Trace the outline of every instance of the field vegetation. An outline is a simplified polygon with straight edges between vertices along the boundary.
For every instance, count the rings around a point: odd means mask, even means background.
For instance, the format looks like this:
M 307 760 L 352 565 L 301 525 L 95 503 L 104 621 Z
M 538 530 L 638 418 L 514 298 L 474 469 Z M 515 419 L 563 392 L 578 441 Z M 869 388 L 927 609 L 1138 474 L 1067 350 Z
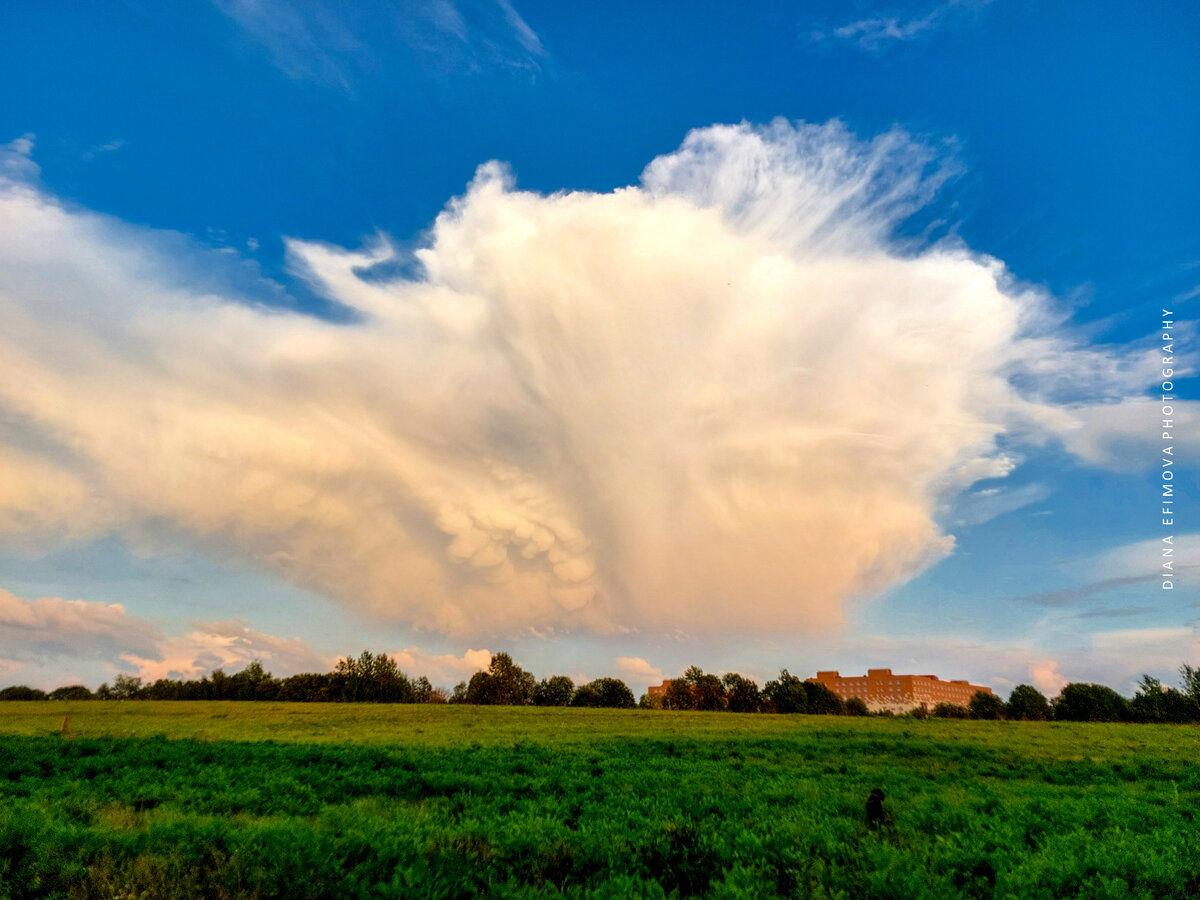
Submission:
M 1180 726 L 716 713 L 519 706 L 44 701 L 0 704 L 0 898 L 604 897 L 1015 898 L 1193 898 L 1200 895 L 1200 848 L 1195 840 L 1200 812 L 1200 730 Z M 883 826 L 867 827 L 863 804 L 875 787 L 885 791 Z

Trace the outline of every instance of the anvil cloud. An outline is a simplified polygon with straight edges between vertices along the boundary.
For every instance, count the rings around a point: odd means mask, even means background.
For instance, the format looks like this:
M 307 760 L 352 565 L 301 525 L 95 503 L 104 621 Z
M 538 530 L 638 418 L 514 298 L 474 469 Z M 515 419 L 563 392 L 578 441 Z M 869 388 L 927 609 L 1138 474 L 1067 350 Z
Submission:
M 1016 287 L 1000 263 L 950 241 L 918 248 L 893 238 L 895 226 L 930 198 L 947 171 L 934 151 L 896 131 L 862 143 L 838 123 L 703 128 L 645 170 L 640 185 L 604 193 L 522 193 L 499 164 L 483 165 L 463 196 L 451 201 L 410 259 L 383 236 L 360 251 L 290 240 L 293 269 L 354 315 L 336 322 L 196 287 L 193 267 L 178 262 L 157 236 L 63 204 L 40 189 L 17 158 L 0 184 L 0 537 L 41 545 L 115 533 L 132 542 L 170 541 L 245 558 L 337 600 L 426 629 L 455 634 L 675 628 L 812 630 L 838 625 L 847 602 L 905 580 L 953 548 L 937 514 L 976 480 L 1005 476 L 1015 464 L 997 438 L 1039 441 L 1080 423 L 1053 366 L 1100 374 L 1088 390 L 1119 400 L 1140 380 L 1138 361 L 1085 349 L 1061 334 L 1044 295 Z

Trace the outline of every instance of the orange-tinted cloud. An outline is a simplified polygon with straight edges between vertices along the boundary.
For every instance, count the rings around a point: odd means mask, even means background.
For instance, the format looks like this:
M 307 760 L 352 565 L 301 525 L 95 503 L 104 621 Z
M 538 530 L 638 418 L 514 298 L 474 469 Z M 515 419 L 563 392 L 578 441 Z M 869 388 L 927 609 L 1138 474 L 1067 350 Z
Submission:
M 245 302 L 234 292 L 201 287 L 197 270 L 164 249 L 164 238 L 64 206 L 24 180 L 0 181 L 0 531 L 27 541 L 65 541 L 104 533 L 246 557 L 302 586 L 417 627 L 466 636 L 566 629 L 819 630 L 840 625 L 846 603 L 909 578 L 954 546 L 937 522 L 938 511 L 976 480 L 1006 475 L 1016 463 L 996 446 L 1001 433 L 1042 441 L 1071 417 L 1046 358 L 1104 380 L 1116 395 L 1140 378 L 1138 364 L 1074 345 L 1055 331 L 1043 296 L 1014 286 L 1000 263 L 951 242 L 916 251 L 892 246 L 891 230 L 931 195 L 941 177 L 936 154 L 896 131 L 862 143 L 840 127 L 775 123 L 768 127 L 720 126 L 693 132 L 678 151 L 651 162 L 638 188 L 545 196 L 516 190 L 502 166 L 484 165 L 464 196 L 451 202 L 411 260 L 382 239 L 360 252 L 292 240 L 291 260 L 318 292 L 355 312 L 353 322 L 333 322 Z M 1037 390 L 1013 385 L 1021 371 L 1036 371 Z

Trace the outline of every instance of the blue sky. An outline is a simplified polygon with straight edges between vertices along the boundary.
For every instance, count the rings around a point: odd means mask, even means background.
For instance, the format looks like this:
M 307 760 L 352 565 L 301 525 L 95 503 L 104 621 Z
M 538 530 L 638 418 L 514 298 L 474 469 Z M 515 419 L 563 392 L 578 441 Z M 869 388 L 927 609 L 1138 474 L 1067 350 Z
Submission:
M 189 673 L 258 656 L 286 672 L 369 646 L 449 684 L 471 671 L 480 650 L 508 649 L 538 673 L 623 674 L 637 687 L 689 664 L 755 673 L 892 665 L 997 685 L 1097 679 L 1123 689 L 1144 670 L 1171 680 L 1178 663 L 1200 661 L 1196 577 L 1182 570 L 1172 592 L 1159 589 L 1160 538 L 1175 535 L 1179 566 L 1196 566 L 1190 310 L 1200 281 L 1198 12 L 1192 4 L 982 2 L 775 4 L 607 4 L 590 11 L 530 2 L 306 4 L 219 1 L 211 4 L 32 4 L 11 11 L 0 45 L 0 169 L 13 186 L 4 258 L 30 260 L 29 234 L 53 237 L 46 259 L 0 278 L 6 326 L 24 355 L 0 404 L 0 446 L 13 453 L 0 528 L 0 681 L 95 683 L 120 671 Z M 497 310 L 516 274 L 455 268 L 503 238 L 514 216 L 549 228 L 648 235 L 645 253 L 597 238 L 585 269 L 572 268 L 589 242 L 541 244 L 532 275 L 556 283 L 683 252 L 666 226 L 702 246 L 709 208 L 746 239 L 788 248 L 797 279 L 824 272 L 855 322 L 866 307 L 907 335 L 906 297 L 1003 263 L 997 297 L 945 317 L 1023 315 L 1021 340 L 936 334 L 938 398 L 996 429 L 988 447 L 965 440 L 942 468 L 840 446 L 781 461 L 753 489 L 808 511 L 796 522 L 747 500 L 701 535 L 614 537 L 698 507 L 761 474 L 766 446 L 746 451 L 718 483 L 695 478 L 657 506 L 653 411 L 689 404 L 702 376 L 599 306 L 592 329 L 617 342 L 524 347 L 524 365 L 591 353 L 645 363 L 657 406 L 628 405 L 627 371 L 593 370 L 600 392 L 555 393 L 536 416 L 502 388 L 492 360 L 437 342 L 424 319 L 379 342 L 379 362 L 334 379 L 329 357 L 288 355 L 336 337 L 261 315 L 243 323 L 228 307 L 281 309 L 350 327 L 377 314 L 362 285 L 392 285 L 411 302 L 430 283 Z M 790 345 L 721 332 L 737 308 L 784 316 L 765 292 L 690 332 L 686 307 L 655 306 L 676 353 L 793 352 L 829 392 L 850 381 L 870 404 L 869 376 L 885 387 L 915 376 L 907 358 L 874 352 L 866 320 L 838 334 L 828 319 L 799 322 Z M 536 522 L 561 521 L 542 581 L 519 560 L 507 594 L 474 544 L 476 530 L 510 534 L 511 478 L 538 493 Z M 1177 520 L 1161 526 L 1156 354 L 1163 307 L 1178 319 Z M 737 415 L 712 412 L 728 441 L 753 427 L 812 427 L 820 401 L 801 418 L 733 365 L 717 385 L 742 404 Z M 552 412 L 574 467 L 549 463 L 546 446 L 500 458 L 461 423 L 503 412 L 506 444 L 543 442 Z M 687 293 L 686 255 L 675 268 L 580 284 L 615 305 L 640 303 L 647 284 Z M 264 522 L 297 487 L 288 474 L 312 464 L 335 485 L 304 470 L 305 509 L 340 503 L 357 524 L 387 516 L 382 532 L 306 513 L 293 528 Z M 859 182 L 901 197 L 899 211 L 868 202 L 817 222 L 817 237 L 792 234 L 817 202 Z M 794 199 L 705 193 L 759 151 Z M 945 446 L 908 428 L 927 408 L 915 384 L 905 418 L 871 414 L 887 446 Z M 178 461 L 235 426 L 247 449 L 212 471 Z M 811 473 L 828 459 L 859 460 L 869 477 L 834 495 Z M 816 546 L 807 528 L 839 534 L 828 584 L 788 541 Z M 170 472 L 204 472 L 206 491 L 235 497 L 218 510 L 176 491 Z M 500 160 L 516 188 L 467 190 L 479 165 Z M 504 307 L 537 316 L 567 315 L 576 294 Z M 614 423 L 646 426 L 631 444 L 635 467 L 607 443 Z M 845 339 L 844 361 L 824 371 L 801 348 Z M 391 528 L 423 550 L 389 556 L 371 540 Z M 374 428 L 398 442 L 369 465 L 356 463 Z M 679 151 L 690 131 L 741 123 L 742 132 L 709 132 L 703 153 Z M 661 196 L 685 197 L 694 219 L 663 223 Z M 863 248 L 898 261 L 897 273 L 872 282 Z M 162 297 L 221 298 L 221 307 L 182 308 Z M 941 252 L 971 261 L 934 272 L 920 267 Z M 613 404 L 611 417 L 575 417 L 577 403 Z M 993 376 L 1016 388 L 1002 401 L 979 386 Z M 440 465 L 406 451 L 427 441 L 442 448 Z M 811 162 L 825 152 L 851 161 L 833 174 Z M 430 228 L 455 197 L 460 210 L 435 237 Z M 220 418 L 224 430 L 188 437 L 192 423 Z M 114 483 L 146 468 L 142 494 Z M 871 492 L 896 500 L 871 521 Z M 128 311 L 111 311 L 123 292 L 141 297 Z M 637 184 L 645 205 L 611 192 Z M 579 213 L 554 199 L 583 191 Z M 800 598 L 762 586 L 771 573 Z M 745 222 L 788 219 L 768 234 Z M 666 569 L 642 557 L 673 555 Z M 329 459 L 314 449 L 330 433 Z

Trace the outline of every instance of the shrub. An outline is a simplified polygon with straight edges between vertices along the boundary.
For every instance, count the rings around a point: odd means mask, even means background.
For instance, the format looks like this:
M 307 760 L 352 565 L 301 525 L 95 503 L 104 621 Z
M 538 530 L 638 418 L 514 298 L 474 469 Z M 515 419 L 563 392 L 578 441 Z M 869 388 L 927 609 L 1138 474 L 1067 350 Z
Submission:
M 845 714 L 852 716 L 867 716 L 869 713 L 866 703 L 860 697 L 853 697 L 845 700 Z
M 977 691 L 973 696 L 969 704 L 970 717 L 974 719 L 987 720 L 997 720 L 1003 718 L 1005 711 L 1005 703 L 997 696 L 989 692 Z
M 943 702 L 935 705 L 932 714 L 934 717 L 941 718 L 966 719 L 970 717 L 970 710 L 966 707 L 950 703 Z

